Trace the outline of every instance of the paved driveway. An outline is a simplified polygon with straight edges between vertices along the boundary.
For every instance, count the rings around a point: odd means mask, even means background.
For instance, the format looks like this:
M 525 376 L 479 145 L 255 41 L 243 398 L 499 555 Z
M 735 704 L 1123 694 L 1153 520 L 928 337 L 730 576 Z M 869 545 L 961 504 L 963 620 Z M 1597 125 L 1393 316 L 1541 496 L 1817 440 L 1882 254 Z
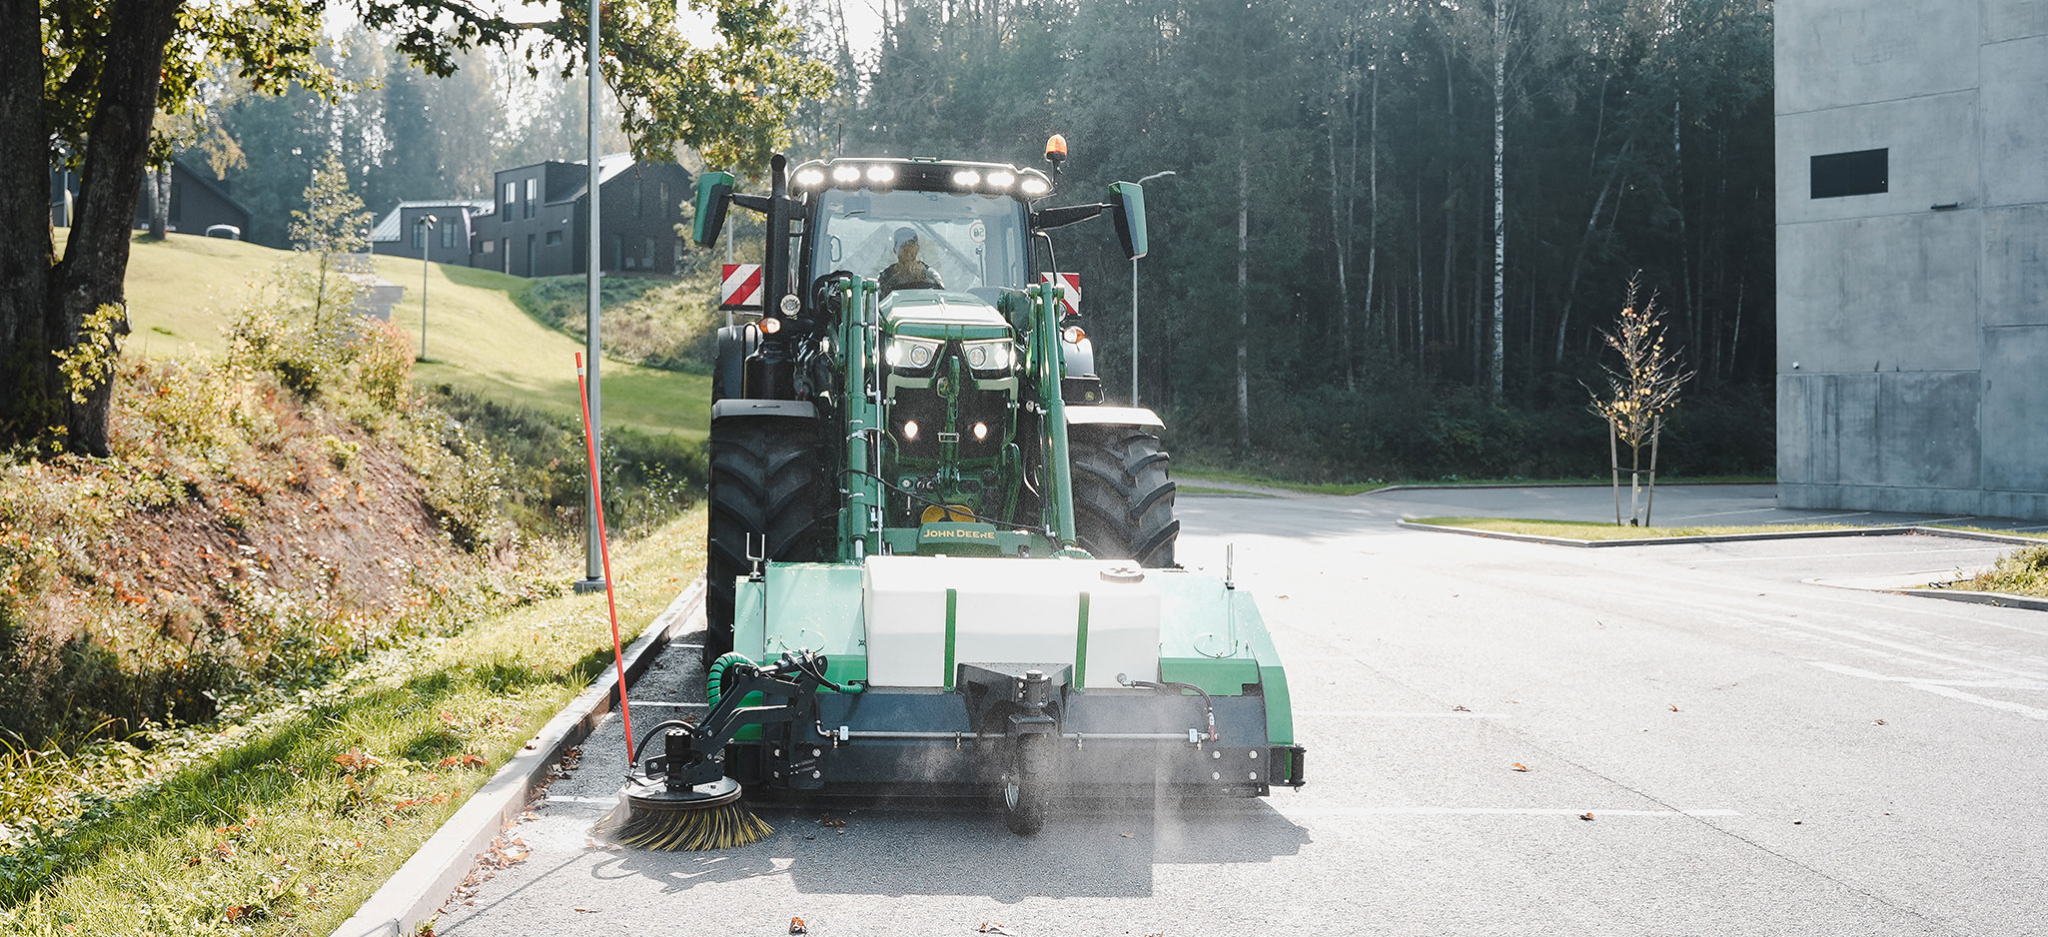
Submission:
M 615 723 L 591 738 L 582 764 L 517 832 L 533 855 L 450 905 L 441 934 L 782 934 L 798 914 L 820 935 L 972 934 L 985 923 L 1017 935 L 1458 934 L 2028 934 L 2048 920 L 2048 616 L 1810 583 L 1982 565 L 2003 547 L 1923 536 L 1582 550 L 1396 530 L 1397 517 L 1437 514 L 1548 516 L 1598 508 L 1605 490 L 1407 492 L 1348 498 L 1182 497 L 1182 562 L 1216 568 L 1234 543 L 1239 583 L 1256 591 L 1290 672 L 1300 740 L 1310 748 L 1310 786 L 1259 801 L 1196 809 L 1102 810 L 1057 818 L 1036 838 L 1011 837 L 994 815 L 895 804 L 843 813 L 844 831 L 820 826 L 816 809 L 764 810 L 777 832 L 755 846 L 714 854 L 660 854 L 602 849 L 585 832 L 618 782 L 621 743 Z M 635 693 L 641 722 L 697 686 L 692 649 L 676 649 Z M 1724 488 L 1659 493 L 1670 522 L 1765 506 L 1755 490 Z

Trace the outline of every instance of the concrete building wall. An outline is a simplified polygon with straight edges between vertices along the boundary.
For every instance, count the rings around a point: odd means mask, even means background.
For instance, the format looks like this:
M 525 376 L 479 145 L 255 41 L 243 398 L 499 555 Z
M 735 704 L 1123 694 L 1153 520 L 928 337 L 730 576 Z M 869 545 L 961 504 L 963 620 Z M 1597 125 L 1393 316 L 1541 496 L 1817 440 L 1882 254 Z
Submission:
M 1776 17 L 1780 500 L 1790 506 L 2048 518 L 2048 0 L 1777 0 Z M 1813 156 L 1886 149 L 1884 192 L 1813 199 Z

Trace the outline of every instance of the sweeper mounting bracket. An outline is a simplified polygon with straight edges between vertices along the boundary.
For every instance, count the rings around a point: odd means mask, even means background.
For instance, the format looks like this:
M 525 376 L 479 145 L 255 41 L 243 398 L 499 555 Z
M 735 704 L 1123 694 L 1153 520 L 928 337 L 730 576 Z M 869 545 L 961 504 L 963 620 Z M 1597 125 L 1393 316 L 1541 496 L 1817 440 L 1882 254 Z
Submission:
M 816 713 L 816 692 L 822 686 L 841 693 L 846 689 L 826 678 L 828 658 L 807 650 L 786 653 L 773 664 L 759 665 L 729 658 L 720 662 L 717 698 L 703 718 L 694 723 L 677 720 L 667 721 L 648 734 L 661 734 L 662 754 L 641 758 L 629 781 L 644 786 L 658 779 L 672 793 L 724 780 L 726 745 L 748 726 L 791 725 Z M 778 768 L 791 787 L 802 789 L 822 786 L 815 758 L 789 757 Z

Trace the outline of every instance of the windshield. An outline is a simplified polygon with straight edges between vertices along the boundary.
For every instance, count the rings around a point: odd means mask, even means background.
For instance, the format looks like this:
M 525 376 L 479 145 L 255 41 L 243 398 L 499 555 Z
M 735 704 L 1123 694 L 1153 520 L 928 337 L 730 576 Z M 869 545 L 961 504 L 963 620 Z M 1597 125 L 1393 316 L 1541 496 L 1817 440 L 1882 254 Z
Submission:
M 812 270 L 819 274 L 840 269 L 884 281 L 884 289 L 918 287 L 964 290 L 1001 287 L 1022 288 L 1028 284 L 1024 263 L 1022 205 L 1008 197 L 961 193 L 908 191 L 876 192 L 829 190 L 821 194 Z

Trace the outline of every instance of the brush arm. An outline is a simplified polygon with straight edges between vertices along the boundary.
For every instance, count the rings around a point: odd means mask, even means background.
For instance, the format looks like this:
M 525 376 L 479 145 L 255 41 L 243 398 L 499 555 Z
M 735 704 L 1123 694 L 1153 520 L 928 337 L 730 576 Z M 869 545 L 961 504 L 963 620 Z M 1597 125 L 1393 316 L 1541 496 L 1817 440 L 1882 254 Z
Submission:
M 721 682 L 719 703 L 694 725 L 679 724 L 663 732 L 663 755 L 642 760 L 639 773 L 648 778 L 662 777 L 670 790 L 677 790 L 715 782 L 724 777 L 724 750 L 744 727 L 797 724 L 816 712 L 815 694 L 821 685 L 832 685 L 824 676 L 828 659 L 807 650 L 785 653 L 780 660 L 770 665 L 735 664 L 726 670 Z M 744 706 L 744 701 L 758 692 L 766 702 Z

